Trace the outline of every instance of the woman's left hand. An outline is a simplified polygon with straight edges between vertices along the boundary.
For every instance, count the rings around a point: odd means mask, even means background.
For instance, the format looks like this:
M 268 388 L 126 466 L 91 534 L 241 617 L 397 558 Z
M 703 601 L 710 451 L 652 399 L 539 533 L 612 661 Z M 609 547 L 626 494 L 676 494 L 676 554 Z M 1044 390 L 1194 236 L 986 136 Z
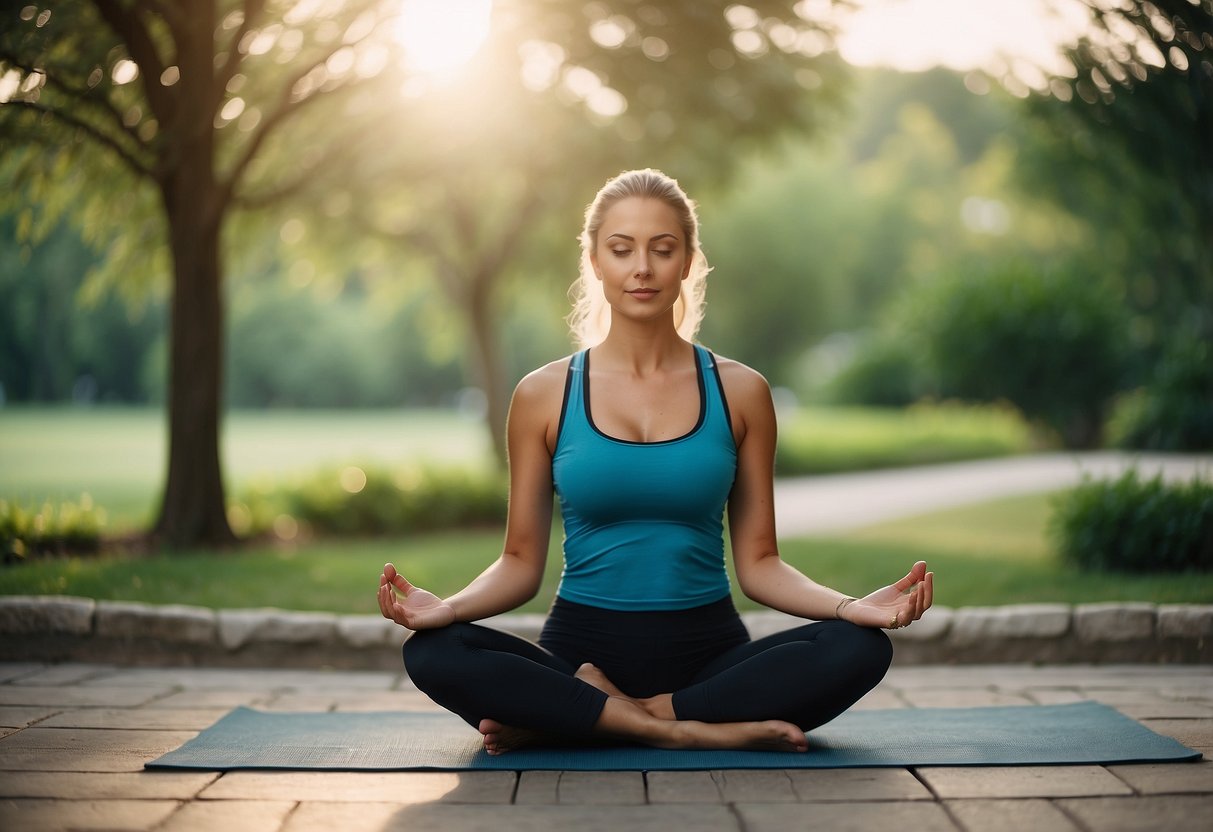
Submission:
M 933 573 L 927 571 L 925 561 L 918 561 L 904 578 L 847 605 L 840 612 L 844 620 L 863 626 L 896 629 L 906 626 L 918 619 L 932 605 L 933 589 Z

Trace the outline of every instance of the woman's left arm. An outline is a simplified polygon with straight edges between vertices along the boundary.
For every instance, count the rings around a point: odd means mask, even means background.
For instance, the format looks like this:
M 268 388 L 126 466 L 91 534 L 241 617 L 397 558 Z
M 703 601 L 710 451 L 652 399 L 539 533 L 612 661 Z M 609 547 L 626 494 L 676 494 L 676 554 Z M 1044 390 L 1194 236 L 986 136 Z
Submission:
M 814 581 L 781 559 L 776 541 L 773 484 L 777 424 L 769 387 L 762 375 L 736 362 L 720 361 L 720 368 L 732 416 L 738 456 L 737 473 L 728 504 L 730 532 L 737 578 L 744 595 L 772 609 L 815 620 L 842 618 L 866 626 L 896 628 L 916 620 L 931 605 L 933 574 L 926 571 L 926 563 L 920 562 L 898 581 L 857 600 Z

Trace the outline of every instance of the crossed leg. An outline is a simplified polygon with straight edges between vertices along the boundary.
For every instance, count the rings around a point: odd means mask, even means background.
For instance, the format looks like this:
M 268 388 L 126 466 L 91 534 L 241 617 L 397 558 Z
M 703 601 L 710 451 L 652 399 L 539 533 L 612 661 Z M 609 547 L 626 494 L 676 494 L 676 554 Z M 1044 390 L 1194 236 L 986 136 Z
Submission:
M 457 623 L 444 628 L 418 632 L 404 645 L 404 662 L 414 683 L 435 701 L 455 713 L 483 733 L 486 751 L 497 753 L 554 737 L 583 742 L 606 738 L 626 740 L 664 748 L 751 748 L 801 750 L 807 748 L 803 732 L 789 722 L 765 719 L 713 723 L 697 720 L 672 720 L 655 717 L 635 701 L 606 693 L 578 676 L 573 666 L 530 642 L 477 625 Z
M 627 697 L 599 668 L 587 664 L 578 669 L 576 676 L 612 697 L 624 698 L 658 719 L 724 723 L 774 719 L 790 722 L 807 732 L 835 718 L 875 686 L 886 673 L 892 658 L 892 647 L 884 632 L 839 621 L 807 624 L 732 648 L 702 668 L 685 688 L 647 698 Z

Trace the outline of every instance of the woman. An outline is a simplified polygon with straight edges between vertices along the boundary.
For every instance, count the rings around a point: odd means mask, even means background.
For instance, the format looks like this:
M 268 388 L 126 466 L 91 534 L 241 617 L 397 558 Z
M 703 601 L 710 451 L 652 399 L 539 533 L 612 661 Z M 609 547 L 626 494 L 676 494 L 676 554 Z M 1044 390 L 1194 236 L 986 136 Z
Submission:
M 511 494 L 502 556 L 465 588 L 445 600 L 412 585 L 388 563 L 381 576 L 378 598 L 383 615 L 416 632 L 404 645 L 405 667 L 420 690 L 479 729 L 491 755 L 534 742 L 618 739 L 669 748 L 752 748 L 806 750 L 805 732 L 836 717 L 878 683 L 891 662 L 891 645 L 884 632 L 916 621 L 932 602 L 932 575 L 920 561 L 904 578 L 859 600 L 818 584 L 780 560 L 775 537 L 772 476 L 777 427 L 769 388 L 762 376 L 740 363 L 716 357 L 693 341 L 702 313 L 707 264 L 700 248 L 695 207 L 675 181 L 655 170 L 626 171 L 605 185 L 586 211 L 578 302 L 571 321 L 584 350 L 525 376 L 514 393 L 508 425 Z M 565 533 L 563 577 L 538 645 L 471 623 L 516 608 L 535 596 L 541 584 L 551 528 L 553 492 L 559 497 Z M 743 592 L 757 603 L 816 622 L 752 642 L 732 604 L 724 562 L 723 514 L 727 506 L 736 577 Z

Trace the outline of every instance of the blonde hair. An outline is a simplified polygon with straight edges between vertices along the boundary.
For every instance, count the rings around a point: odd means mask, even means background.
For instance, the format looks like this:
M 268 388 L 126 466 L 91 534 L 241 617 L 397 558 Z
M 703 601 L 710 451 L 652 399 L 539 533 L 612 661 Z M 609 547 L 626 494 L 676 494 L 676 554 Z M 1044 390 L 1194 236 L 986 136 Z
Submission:
M 706 278 L 710 269 L 699 243 L 696 206 L 674 179 L 658 170 L 643 169 L 623 172 L 606 183 L 586 209 L 583 229 L 580 235 L 581 254 L 579 276 L 570 289 L 573 308 L 567 320 L 574 340 L 580 349 L 591 347 L 604 340 L 611 324 L 611 308 L 606 302 L 601 283 L 596 277 L 591 259 L 606 212 L 616 203 L 624 199 L 634 197 L 660 200 L 674 209 L 685 237 L 691 263 L 687 278 L 682 281 L 679 297 L 674 304 L 674 321 L 678 334 L 688 341 L 694 340 L 703 317 L 705 302 Z

